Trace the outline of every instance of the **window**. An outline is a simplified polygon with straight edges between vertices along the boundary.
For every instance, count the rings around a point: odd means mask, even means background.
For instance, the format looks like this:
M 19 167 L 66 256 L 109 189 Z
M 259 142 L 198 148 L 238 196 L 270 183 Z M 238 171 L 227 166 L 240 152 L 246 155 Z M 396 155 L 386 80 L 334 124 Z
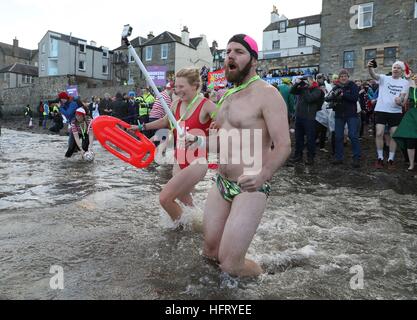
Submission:
M 133 63 L 135 61 L 134 56 L 131 55 L 129 51 L 129 63 Z
M 375 49 L 368 49 L 366 50 L 365 51 L 365 56 L 364 60 L 365 68 L 366 68 L 369 61 L 373 59 L 376 59 L 377 50 Z
M 354 57 L 355 59 L 354 51 L 345 51 L 344 53 L 344 57 L 343 68 L 348 69 L 353 69 L 354 67 Z
M 102 68 L 102 73 L 104 74 L 108 74 L 108 66 L 107 65 L 103 65 Z
M 414 18 L 417 18 L 417 0 L 416 0 L 415 5 L 415 9 Z
M 49 60 L 48 67 L 48 75 L 51 76 L 58 75 L 58 61 L 56 60 Z
M 6 79 L 5 79 L 8 85 L 10 85 L 10 73 L 6 73 Z
M 363 4 L 359 5 L 358 20 L 358 28 L 360 29 L 371 28 L 373 25 L 373 3 L 366 3 L 368 4 Z
M 390 67 L 397 59 L 397 48 L 395 47 L 389 47 L 384 49 L 384 66 L 386 67 Z
M 31 82 L 33 85 L 34 81 L 34 77 L 31 77 Z
M 280 40 L 275 40 L 277 41 L 273 41 L 273 46 L 272 44 L 273 49 L 280 49 Z
M 279 24 L 279 33 L 285 33 L 286 31 L 286 21 L 281 21 Z
M 41 71 L 45 71 L 45 65 L 43 62 L 41 65 Z
M 79 44 L 79 52 L 84 53 L 85 53 L 86 49 L 86 45 L 84 44 Z
M 146 47 L 146 59 L 144 60 L 148 61 L 151 61 L 152 59 L 152 47 L 150 46 L 148 47 Z
M 167 59 L 168 57 L 168 44 L 162 44 L 161 47 L 161 59 Z
M 50 52 L 49 56 L 52 57 L 58 57 L 58 40 L 56 39 L 50 39 Z
M 80 60 L 79 63 L 79 70 L 81 71 L 85 71 L 85 61 Z
M 108 50 L 105 50 L 104 48 L 103 53 L 103 58 L 108 58 Z
M 304 36 L 299 36 L 298 39 L 298 47 L 305 47 L 306 45 L 306 37 Z

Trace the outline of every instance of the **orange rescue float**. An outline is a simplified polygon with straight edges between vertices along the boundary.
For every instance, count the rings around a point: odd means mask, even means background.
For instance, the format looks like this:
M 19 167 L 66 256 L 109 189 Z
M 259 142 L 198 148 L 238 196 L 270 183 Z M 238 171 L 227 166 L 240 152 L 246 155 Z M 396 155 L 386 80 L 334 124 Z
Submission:
M 137 138 L 136 138 L 125 131 L 130 128 L 129 124 L 117 118 L 109 116 L 99 116 L 92 121 L 92 126 L 95 137 L 104 148 L 120 159 L 138 168 L 147 168 L 152 162 L 154 160 L 156 147 L 148 138 L 138 131 L 133 132 Z M 123 153 L 113 147 L 120 149 Z

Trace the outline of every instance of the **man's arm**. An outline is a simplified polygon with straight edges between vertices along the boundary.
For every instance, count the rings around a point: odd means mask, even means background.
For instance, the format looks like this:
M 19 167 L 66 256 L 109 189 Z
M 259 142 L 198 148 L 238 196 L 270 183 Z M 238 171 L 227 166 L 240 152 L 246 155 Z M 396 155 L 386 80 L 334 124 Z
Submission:
M 259 175 L 243 175 L 239 177 L 237 182 L 243 191 L 254 192 L 258 190 L 266 181 L 270 180 L 278 169 L 284 165 L 291 152 L 291 143 L 289 133 L 289 128 L 287 114 L 287 108 L 285 102 L 282 97 L 274 87 L 264 89 L 261 109 L 263 118 L 270 136 L 274 145 L 274 148 L 268 152 L 266 160 Z
M 376 80 L 379 81 L 380 77 L 379 75 L 375 73 L 375 69 L 374 69 L 371 61 L 369 61 L 368 64 L 368 70 L 371 77 Z
M 275 172 L 284 165 L 291 153 L 291 142 L 289 132 L 287 109 L 283 99 L 276 90 L 271 90 L 274 88 L 269 88 L 265 95 L 265 102 L 262 108 L 262 114 L 265 121 L 268 132 L 274 145 L 274 149 L 268 154 L 268 158 L 262 169 L 261 174 L 265 181 L 271 179 Z
M 359 99 L 359 89 L 357 85 L 356 84 L 352 86 L 352 90 L 348 93 L 347 94 L 345 90 L 343 93 L 343 99 L 352 102 L 357 102 Z
M 312 90 L 305 90 L 304 97 L 305 101 L 308 103 L 313 103 L 321 99 L 322 93 L 321 89 L 314 89 Z

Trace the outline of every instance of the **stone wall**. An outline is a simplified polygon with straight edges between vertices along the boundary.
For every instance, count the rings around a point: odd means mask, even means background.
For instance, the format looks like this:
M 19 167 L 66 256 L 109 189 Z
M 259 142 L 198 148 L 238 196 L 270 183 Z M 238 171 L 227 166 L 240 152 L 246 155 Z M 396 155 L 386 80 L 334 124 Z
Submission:
M 263 70 L 261 71 L 267 73 L 270 69 L 283 69 L 286 67 L 290 68 L 294 68 L 312 66 L 318 66 L 320 62 L 320 53 L 314 53 L 316 54 L 302 55 L 295 56 L 270 59 L 264 59 L 258 61 L 258 68 Z
M 417 21 L 414 17 L 415 0 L 383 0 L 374 1 L 373 27 L 365 29 L 352 29 L 350 23 L 353 16 L 350 12 L 351 7 L 365 2 L 357 0 L 340 1 L 336 0 L 323 0 L 322 15 L 321 55 L 320 68 L 323 73 L 337 73 L 343 66 L 344 51 L 354 51 L 354 67 L 350 69 L 351 77 L 365 79 L 369 78 L 365 60 L 365 49 L 377 49 L 378 73 L 387 73 L 391 71 L 391 65 L 384 66 L 384 48 L 391 47 L 397 47 L 397 58 L 408 62 L 413 69 L 417 70 Z
M 136 90 L 136 86 L 109 86 L 107 82 L 97 81 L 93 84 L 90 79 L 78 79 L 73 77 L 63 76 L 56 77 L 50 77 L 36 78 L 32 86 L 22 88 L 4 89 L 0 90 L 0 103 L 1 113 L 5 118 L 9 116 L 22 115 L 25 106 L 29 103 L 36 117 L 40 100 L 45 99 L 51 100 L 56 99 L 58 93 L 65 90 L 68 85 L 78 85 L 78 91 L 81 98 L 88 98 L 95 96 L 104 97 L 105 92 L 113 96 L 118 92 L 123 93 L 127 93 L 132 90 Z

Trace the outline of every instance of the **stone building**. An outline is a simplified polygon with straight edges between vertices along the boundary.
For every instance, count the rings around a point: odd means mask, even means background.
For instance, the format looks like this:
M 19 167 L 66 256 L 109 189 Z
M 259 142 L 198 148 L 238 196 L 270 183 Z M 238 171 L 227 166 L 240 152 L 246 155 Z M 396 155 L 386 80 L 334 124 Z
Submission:
M 320 67 L 321 72 L 328 73 L 336 73 L 342 68 L 348 69 L 351 74 L 351 78 L 368 79 L 367 61 L 376 58 L 379 73 L 390 73 L 393 62 L 398 59 L 408 62 L 413 69 L 417 71 L 417 0 L 376 0 L 369 2 L 362 0 L 350 0 L 346 1 L 330 0 L 323 0 L 321 21 L 322 25 Z
M 13 40 L 13 45 L 8 44 L 0 42 L 0 70 L 6 67 L 11 66 L 16 63 L 37 66 L 38 64 L 38 50 L 32 50 L 19 47 L 19 41 L 16 39 Z
M 184 27 L 180 36 L 167 31 L 155 36 L 151 33 L 148 36 L 146 41 L 140 36 L 131 42 L 148 71 L 153 70 L 156 72 L 162 73 L 161 77 L 166 81 L 173 78 L 176 72 L 185 67 L 195 67 L 200 68 L 204 66 L 211 68 L 213 59 L 205 34 L 195 38 L 190 38 L 188 28 Z M 124 65 L 127 58 L 128 67 L 124 66 L 127 71 L 122 78 L 122 72 L 120 77 L 121 81 L 126 81 L 130 84 L 141 85 L 145 84 L 144 76 L 141 73 L 133 58 L 128 52 L 126 46 L 122 46 L 114 50 L 117 54 L 122 56 L 122 62 L 118 64 Z

